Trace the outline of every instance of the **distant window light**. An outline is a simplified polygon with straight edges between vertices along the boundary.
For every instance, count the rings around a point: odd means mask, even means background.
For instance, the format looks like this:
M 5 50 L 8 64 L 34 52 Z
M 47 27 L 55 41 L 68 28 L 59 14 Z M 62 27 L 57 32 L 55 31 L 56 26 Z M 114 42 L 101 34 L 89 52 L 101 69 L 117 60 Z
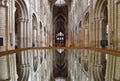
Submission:
M 57 0 L 55 3 L 56 6 L 62 6 L 66 5 L 66 4 L 65 0 Z
M 56 39 L 59 40 L 59 38 Z

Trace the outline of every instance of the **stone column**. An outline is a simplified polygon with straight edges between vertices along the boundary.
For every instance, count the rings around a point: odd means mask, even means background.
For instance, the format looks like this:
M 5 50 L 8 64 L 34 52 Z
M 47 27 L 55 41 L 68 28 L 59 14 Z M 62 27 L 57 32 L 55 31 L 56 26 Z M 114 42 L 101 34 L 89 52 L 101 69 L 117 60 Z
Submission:
M 30 76 L 30 67 L 29 63 L 28 59 L 29 61 L 27 51 L 23 51 L 25 52 L 20 52 L 22 53 L 18 54 L 18 65 L 17 63 L 18 67 L 18 77 L 19 75 L 18 81 L 29 81 L 30 79 L 29 74 Z M 27 42 L 26 44 L 27 38 L 27 34 L 25 34 L 29 32 L 26 32 L 27 30 L 26 31 L 27 27 L 27 22 L 26 24 L 27 21 L 23 18 L 18 18 L 18 31 L 19 29 L 18 34 L 18 40 L 19 40 L 18 44 L 19 42 L 18 47 L 21 48 L 26 48 L 27 46 Z
M 109 49 L 113 50 L 114 46 L 114 36 L 115 38 L 114 33 L 115 33 L 114 29 L 115 25 L 114 27 L 114 21 L 115 21 L 113 12 L 115 12 L 114 9 L 115 11 L 114 6 L 114 0 L 108 0 L 108 14 L 109 12 L 108 17 L 108 23 L 109 27 L 108 38 L 108 49 Z M 115 64 L 116 60 L 115 62 L 115 56 L 109 55 L 108 56 L 106 70 L 106 74 L 105 81 L 114 81 L 114 76 L 115 72 L 114 74 L 115 68 Z M 118 0 L 116 0 L 116 1 L 117 1 Z
M 26 21 L 26 47 L 30 47 L 31 46 L 30 39 L 31 36 L 29 35 L 30 31 L 30 27 L 28 26 L 30 26 L 30 22 L 29 19 L 24 20 Z
M 108 14 L 109 12 L 108 17 L 109 32 L 109 37 L 108 37 L 110 44 L 109 42 L 108 48 L 112 50 L 115 50 L 120 51 L 120 31 L 119 33 L 120 29 L 120 9 L 119 11 L 120 5 L 120 0 L 108 0 Z M 119 71 L 120 63 L 120 57 L 114 56 L 109 55 L 108 58 L 107 66 L 106 77 L 106 81 L 119 81 L 120 79 L 120 74 L 119 76 L 120 70 Z
M 98 77 L 97 71 L 97 67 L 98 57 L 97 59 L 98 55 L 97 52 L 94 52 L 94 56 L 93 65 L 93 69 L 92 67 L 94 80 L 95 81 L 99 80 Z M 98 37 L 100 37 L 98 35 L 99 31 L 98 33 L 99 28 L 98 30 L 99 26 L 99 23 L 98 18 L 93 19 L 96 20 L 94 22 L 95 26 L 94 30 L 95 29 L 94 31 L 96 32 L 94 32 L 95 36 L 94 43 L 95 41 L 94 46 L 95 47 L 97 47 L 98 43 L 98 39 L 99 41 Z

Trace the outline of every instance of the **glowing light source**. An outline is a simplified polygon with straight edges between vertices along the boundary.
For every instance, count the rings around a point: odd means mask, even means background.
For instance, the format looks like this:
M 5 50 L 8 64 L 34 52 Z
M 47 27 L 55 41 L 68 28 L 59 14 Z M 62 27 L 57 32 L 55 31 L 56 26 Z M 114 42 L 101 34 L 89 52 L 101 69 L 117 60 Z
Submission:
M 65 0 L 57 0 L 55 3 L 56 6 L 62 6 L 66 5 L 66 4 Z

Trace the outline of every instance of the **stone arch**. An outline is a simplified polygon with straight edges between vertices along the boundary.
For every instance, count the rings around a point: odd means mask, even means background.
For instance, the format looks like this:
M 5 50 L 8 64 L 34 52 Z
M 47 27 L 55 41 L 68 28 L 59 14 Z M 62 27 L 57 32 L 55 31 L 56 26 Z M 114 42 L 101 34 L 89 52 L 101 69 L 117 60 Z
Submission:
M 66 23 L 67 21 L 66 17 L 62 14 L 57 15 L 54 19 L 54 22 L 56 22 L 56 21 L 59 17 L 63 17 L 62 18 Z
M 20 17 L 26 19 L 28 19 L 28 11 L 27 4 L 22 0 L 16 0 L 15 3 L 16 7 L 18 7 L 20 11 L 20 15 L 21 13 Z
M 38 26 L 38 19 L 36 14 L 34 12 L 32 15 L 32 20 L 34 20 L 33 24 L 36 26 Z
M 15 15 L 15 34 L 18 33 L 20 34 L 16 34 L 20 36 L 18 36 L 18 37 L 22 37 L 20 35 L 21 35 L 21 33 L 27 34 L 25 32 L 27 32 L 22 30 L 24 27 L 25 29 L 23 30 L 26 30 L 26 28 L 28 24 L 28 9 L 25 2 L 21 0 L 16 0 L 15 3 L 16 10 Z M 21 48 L 20 44 L 21 45 L 19 41 L 19 47 L 18 45 L 17 47 Z M 27 40 L 22 40 L 25 41 Z M 21 38 L 17 38 L 19 39 Z M 16 40 L 17 40 L 17 39 L 16 38 Z M 25 45 L 25 47 L 26 47 L 26 46 Z M 20 32 L 20 31 L 21 31 L 21 32 Z M 22 31 L 23 31 L 23 32 L 22 32 Z
M 83 24 L 85 24 L 89 25 L 89 13 L 88 11 L 85 15 L 84 19 Z
M 102 38 L 100 38 L 105 40 L 106 39 L 107 41 L 107 37 L 105 37 L 105 34 L 107 30 L 107 28 L 106 28 L 108 24 L 108 12 L 107 5 L 107 1 L 105 1 L 100 8 L 100 12 L 102 13 L 99 14 L 102 19 L 102 28 L 101 26 L 102 30 Z
M 82 42 L 81 38 L 82 26 L 82 22 L 80 18 L 78 25 L 77 37 L 78 39 L 77 40 L 78 46 L 81 46 L 82 43 L 81 40 Z M 81 61 L 82 55 L 80 50 L 78 53 L 78 60 L 81 65 Z
M 55 31 L 57 31 L 61 28 L 63 32 L 64 30 L 64 33 L 66 29 L 65 28 L 65 24 L 66 20 L 64 16 L 63 15 L 59 15 L 59 17 L 58 15 L 55 21 L 56 24 L 61 22 L 62 24 L 63 22 L 63 27 L 60 27 L 55 29 Z
M 94 16 L 95 18 L 99 16 L 100 11 L 100 7 L 103 1 L 101 0 L 97 0 L 95 4 L 94 12 Z M 104 1 L 105 1 L 106 0 L 104 0 Z
M 84 43 L 83 41 L 84 45 L 84 46 L 88 46 L 89 42 L 89 31 L 88 33 L 89 25 L 89 12 L 87 12 L 84 17 L 83 24 L 83 28 L 84 34 L 83 32 Z M 83 67 L 86 73 L 87 71 L 88 73 L 88 51 L 84 50 L 84 52 L 82 56 L 82 59 Z
M 103 40 L 107 40 L 106 36 L 105 35 L 107 29 L 106 26 L 107 28 L 108 19 L 107 4 L 107 0 L 98 0 L 96 3 L 94 12 L 95 22 L 95 27 L 96 31 L 95 29 L 96 33 L 95 31 L 96 36 L 95 40 L 98 41 L 96 43 L 96 47 L 102 48 L 104 46 L 101 46 L 101 42 L 99 41 Z M 97 65 L 94 67 L 94 77 L 95 81 L 105 81 L 105 77 L 106 63 L 106 58 L 105 60 L 106 56 L 105 54 L 100 54 L 95 57 L 97 60 L 95 60 Z M 99 63 L 99 67 L 98 65 Z
M 89 38 L 88 34 L 89 22 L 89 13 L 88 11 L 85 15 L 83 22 L 83 28 L 85 33 L 84 34 L 85 38 L 83 39 L 86 40 L 84 44 L 84 46 L 88 46 L 88 42 Z
M 102 17 L 104 13 L 103 13 L 107 5 L 107 0 L 97 0 L 96 5 L 95 3 L 94 16 L 95 18 L 100 17 Z
M 38 46 L 37 47 L 39 46 L 39 41 L 40 43 L 39 38 L 40 28 L 38 24 L 39 24 L 38 21 L 37 16 L 34 12 L 32 15 L 32 46 L 34 47 Z M 39 65 L 39 56 L 37 52 L 34 52 L 33 55 L 33 68 L 34 72 L 37 72 Z
M 37 36 L 38 32 L 37 34 L 38 30 L 38 22 L 37 17 L 35 13 L 33 13 L 32 16 L 32 45 L 34 48 L 37 44 Z
M 15 15 L 15 33 L 16 41 L 15 39 L 17 46 L 14 47 L 17 48 L 26 48 L 28 45 L 28 41 L 27 43 L 28 38 L 27 34 L 28 36 L 28 28 L 29 30 L 28 25 L 28 21 L 29 23 L 28 16 L 28 8 L 26 2 L 23 0 L 16 0 L 15 3 L 16 10 Z M 29 77 L 30 75 L 29 71 L 30 73 L 30 71 L 28 63 L 29 63 L 28 60 L 23 60 L 26 59 L 27 59 L 24 53 L 20 53 L 22 54 L 16 54 L 16 60 L 17 60 L 16 64 L 18 69 L 17 68 L 18 77 L 19 75 L 18 81 L 27 81 L 31 78 Z

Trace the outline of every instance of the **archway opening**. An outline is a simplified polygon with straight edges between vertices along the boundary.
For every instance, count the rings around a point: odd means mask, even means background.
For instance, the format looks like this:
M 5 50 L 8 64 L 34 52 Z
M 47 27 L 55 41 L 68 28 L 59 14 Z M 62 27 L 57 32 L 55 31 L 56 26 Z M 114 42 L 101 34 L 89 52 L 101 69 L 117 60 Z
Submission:
M 15 47 L 14 45 L 15 49 L 19 48 L 23 48 L 27 47 L 27 41 L 26 43 L 27 35 L 27 30 L 26 32 L 27 27 L 27 23 L 28 19 L 27 21 L 28 17 L 27 8 L 25 2 L 20 0 L 16 0 L 15 3 L 15 9 L 16 7 L 15 16 L 15 29 L 14 27 L 15 31 L 14 33 L 15 39 Z M 21 54 L 16 54 L 16 61 L 17 73 L 19 77 L 18 80 L 20 80 L 24 78 L 23 75 L 20 74 L 23 72 L 23 68 L 22 70 L 20 66 L 22 66 L 23 65 L 25 61 L 23 59 L 24 53 L 22 52 L 19 53 Z
M 21 22 L 23 21 L 22 18 L 23 20 L 22 15 L 23 14 L 21 10 L 21 6 L 19 2 L 17 0 L 15 3 L 16 10 L 15 13 L 15 49 L 21 48 L 22 46 L 21 42 L 24 42 L 22 41 L 21 40 Z M 20 59 L 20 55 L 18 54 L 16 54 L 16 61 L 17 73 L 19 77 L 20 69 L 19 71 Z

